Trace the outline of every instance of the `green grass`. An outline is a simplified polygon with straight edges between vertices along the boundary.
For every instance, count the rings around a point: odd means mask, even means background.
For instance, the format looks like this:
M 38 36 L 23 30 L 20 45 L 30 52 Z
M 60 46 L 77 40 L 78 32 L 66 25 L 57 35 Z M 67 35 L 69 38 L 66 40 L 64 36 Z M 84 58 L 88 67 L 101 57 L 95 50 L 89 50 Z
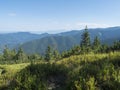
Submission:
M 110 84 L 111 86 L 110 82 L 112 84 L 110 76 L 111 77 L 114 79 L 118 79 L 117 82 L 120 83 L 120 78 L 119 76 L 118 78 L 116 73 L 120 74 L 119 71 L 120 73 L 120 52 L 111 52 L 107 54 L 106 53 L 102 54 L 94 54 L 94 53 L 82 55 L 77 55 L 71 56 L 67 58 L 62 59 L 62 60 L 54 62 L 52 61 L 51 60 L 50 64 L 60 65 L 64 65 L 69 70 L 67 74 L 67 82 L 66 82 L 69 86 L 77 88 L 76 90 L 79 90 L 79 88 L 83 88 L 80 84 L 82 82 L 85 84 L 83 85 L 87 85 L 92 88 L 96 88 L 94 87 L 93 87 L 95 83 L 100 83 L 100 81 L 104 81 L 104 85 L 99 88 L 104 88 L 103 86 Z M 26 67 L 31 63 L 23 63 L 21 64 L 4 65 L 0 65 L 0 87 L 4 87 L 10 84 L 10 80 L 11 82 L 15 76 L 16 76 L 18 72 L 24 71 L 25 67 Z M 36 65 L 39 63 L 40 64 L 47 64 L 46 62 L 37 62 Z M 78 80 L 81 78 L 82 78 L 86 80 L 85 82 Z M 116 72 L 111 72 L 109 71 L 113 70 Z M 99 82 L 94 82 L 95 80 L 95 79 Z M 85 71 L 86 69 L 86 72 L 82 73 L 81 72 Z M 104 68 L 104 64 L 106 65 Z M 49 69 L 52 70 L 52 69 L 53 68 Z M 88 74 L 89 76 L 89 77 L 87 76 Z M 112 82 L 117 83 L 115 82 L 114 81 Z M 106 80 L 108 79 L 109 81 Z M 45 69 L 47 69 L 46 67 Z M 32 78 L 31 76 L 30 78 Z M 85 88 L 87 88 L 86 86 Z M 105 90 L 107 90 L 106 88 Z M 109 63 L 106 63 L 107 62 Z M 108 76 L 110 77 L 107 77 Z
M 4 73 L 0 73 L 0 87 L 3 86 L 7 86 L 5 85 L 9 84 L 9 82 L 13 79 L 14 75 L 22 69 L 29 65 L 29 63 L 22 63 L 24 64 L 20 64 L 6 65 L 0 65 L 1 70 L 4 71 L 2 70 L 6 71 Z

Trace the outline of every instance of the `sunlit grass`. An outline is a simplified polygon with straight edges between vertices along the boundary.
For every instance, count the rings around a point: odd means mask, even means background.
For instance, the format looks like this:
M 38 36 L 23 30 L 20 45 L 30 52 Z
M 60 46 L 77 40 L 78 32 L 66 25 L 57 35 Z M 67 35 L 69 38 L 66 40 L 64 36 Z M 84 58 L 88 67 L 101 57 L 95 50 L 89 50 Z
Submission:
M 119 60 L 120 58 L 120 52 L 111 52 L 107 54 L 106 53 L 102 54 L 96 54 L 92 53 L 83 55 L 74 55 L 67 58 L 65 58 L 61 60 L 54 62 L 49 62 L 52 63 L 59 64 L 63 64 L 67 67 L 71 69 L 71 70 L 74 69 L 73 71 L 75 71 L 75 72 L 81 68 L 83 64 L 82 63 L 92 62 L 102 60 L 106 59 L 104 60 Z M 20 71 L 30 64 L 31 63 L 23 63 L 21 64 L 13 64 L 9 65 L 5 64 L 6 65 L 0 65 L 0 87 L 3 86 L 9 85 L 10 82 L 16 74 L 16 73 Z M 43 61 L 39 61 L 41 62 L 36 62 L 36 64 L 41 63 L 47 63 Z M 4 73 L 3 71 L 4 69 Z
M 10 83 L 11 80 L 13 79 L 14 75 L 22 69 L 29 65 L 29 63 L 22 63 L 24 64 L 20 64 L 6 65 L 0 65 L 1 70 L 0 77 L 0 86 L 4 86 Z M 4 73 L 2 73 L 2 70 L 4 70 Z

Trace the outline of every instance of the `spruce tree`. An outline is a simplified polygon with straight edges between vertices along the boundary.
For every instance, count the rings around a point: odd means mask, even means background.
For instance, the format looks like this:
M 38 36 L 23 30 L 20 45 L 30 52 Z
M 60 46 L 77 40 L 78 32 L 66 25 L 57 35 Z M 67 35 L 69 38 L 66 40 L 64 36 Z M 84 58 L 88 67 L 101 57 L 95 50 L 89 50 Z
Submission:
M 80 54 L 81 49 L 80 46 L 75 46 L 71 49 L 72 51 L 72 55 L 76 55 Z
M 59 50 L 54 50 L 53 52 L 53 56 L 55 60 L 59 60 L 60 59 L 60 55 L 58 51 Z
M 106 44 L 102 44 L 100 49 L 101 53 L 107 53 L 109 50 L 109 46 Z
M 93 44 L 93 49 L 96 53 L 97 52 L 100 50 L 101 42 L 100 44 L 100 40 L 97 35 L 94 39 Z
M 115 41 L 113 45 L 113 50 L 120 50 L 120 41 Z
M 52 59 L 52 54 L 53 54 L 50 46 L 48 46 L 45 53 L 45 60 L 48 61 Z
M 6 45 L 3 51 L 3 59 L 5 60 L 9 60 L 10 58 L 10 51 L 8 47 Z
M 90 34 L 89 34 L 87 26 L 86 26 L 81 38 L 81 42 L 80 45 L 82 49 L 83 53 L 84 51 L 85 53 L 90 51 L 91 42 L 90 41 Z
M 11 50 L 6 46 L 5 47 L 3 51 L 3 59 L 6 60 L 13 60 L 16 54 L 16 53 L 15 49 Z
M 16 59 L 19 60 L 23 60 L 27 59 L 25 54 L 24 53 L 23 49 L 21 48 L 20 47 L 16 55 Z

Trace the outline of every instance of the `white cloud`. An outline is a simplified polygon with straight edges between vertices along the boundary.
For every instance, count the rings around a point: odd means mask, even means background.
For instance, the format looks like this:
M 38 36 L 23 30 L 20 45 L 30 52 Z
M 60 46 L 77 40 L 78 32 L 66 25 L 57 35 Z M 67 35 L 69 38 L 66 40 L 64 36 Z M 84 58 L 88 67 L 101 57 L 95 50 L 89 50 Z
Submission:
M 8 13 L 8 16 L 12 16 L 13 17 L 17 15 L 16 13 Z
M 88 28 L 102 28 L 111 27 L 109 25 L 105 24 L 92 23 L 83 23 L 79 22 L 77 23 L 76 24 L 76 25 L 82 27 L 82 28 L 86 26 L 87 24 Z
M 16 31 L 14 32 L 19 31 L 23 31 L 27 32 L 26 31 L 30 32 L 34 32 L 35 34 L 35 32 L 44 33 L 44 32 L 53 33 L 63 32 L 71 30 L 79 30 L 84 29 L 87 24 L 88 28 L 102 28 L 111 27 L 108 25 L 104 24 L 90 23 L 75 22 L 73 23 L 65 23 L 54 21 L 49 21 L 51 22 L 47 22 L 47 24 L 45 23 L 43 24 L 39 23 L 41 24 L 35 23 L 27 23 L 13 24 L 8 23 L 8 25 L 0 25 L 0 29 L 2 30 L 6 30 L 6 32 L 9 31 L 7 32 Z
M 88 28 L 105 28 L 110 27 L 110 25 L 104 24 L 91 23 L 87 23 L 77 22 L 78 23 L 67 24 L 63 26 L 63 29 L 68 30 L 79 30 L 84 29 L 87 24 Z

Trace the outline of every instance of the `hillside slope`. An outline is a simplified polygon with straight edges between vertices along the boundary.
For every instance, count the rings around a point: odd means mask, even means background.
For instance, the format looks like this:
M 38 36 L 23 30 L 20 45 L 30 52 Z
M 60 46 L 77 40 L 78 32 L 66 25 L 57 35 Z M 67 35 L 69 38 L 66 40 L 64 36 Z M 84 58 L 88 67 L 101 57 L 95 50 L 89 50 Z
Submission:
M 26 43 L 21 46 L 25 52 L 30 54 L 35 53 L 39 53 L 44 54 L 45 51 L 47 46 L 49 45 L 50 46 L 54 49 L 56 50 L 60 50 L 58 51 L 61 52 L 69 49 L 73 46 L 78 44 L 77 43 L 76 40 L 72 37 L 66 36 L 68 37 L 62 36 L 50 36 L 48 37 L 47 37 L 35 40 L 31 41 Z
M 67 32 L 56 34 L 50 35 L 46 37 L 35 40 L 25 43 L 19 47 L 22 47 L 26 53 L 39 53 L 43 54 L 44 53 L 47 46 L 49 45 L 54 49 L 60 50 L 58 51 L 61 52 L 69 49 L 75 45 L 79 45 L 81 40 L 81 36 L 84 30 L 76 31 L 77 30 L 73 31 L 75 30 L 68 32 Z M 88 30 L 90 34 L 91 40 L 93 42 L 94 37 L 97 36 L 99 37 L 102 43 L 107 43 L 105 44 L 111 45 L 114 41 L 119 40 L 120 40 L 120 27 L 113 27 L 113 28 L 95 29 L 90 29 Z
M 48 35 L 47 33 L 43 34 L 34 34 L 27 32 L 20 32 L 16 33 L 10 33 L 0 34 L 0 46 L 1 52 L 6 44 L 9 48 L 13 48 L 24 43 L 32 40 L 39 39 Z
M 53 62 L 41 62 L 33 64 L 25 64 L 6 65 L 0 65 L 0 69 L 3 70 L 7 71 L 3 73 L 1 73 L 0 78 L 2 85 L 0 85 L 0 90 L 40 90 L 65 90 L 110 90 L 120 90 L 120 52 L 113 52 L 115 53 L 101 54 L 95 54 L 77 55 L 71 56 L 67 58 L 65 58 L 59 61 Z M 4 81 L 4 85 L 3 83 Z

